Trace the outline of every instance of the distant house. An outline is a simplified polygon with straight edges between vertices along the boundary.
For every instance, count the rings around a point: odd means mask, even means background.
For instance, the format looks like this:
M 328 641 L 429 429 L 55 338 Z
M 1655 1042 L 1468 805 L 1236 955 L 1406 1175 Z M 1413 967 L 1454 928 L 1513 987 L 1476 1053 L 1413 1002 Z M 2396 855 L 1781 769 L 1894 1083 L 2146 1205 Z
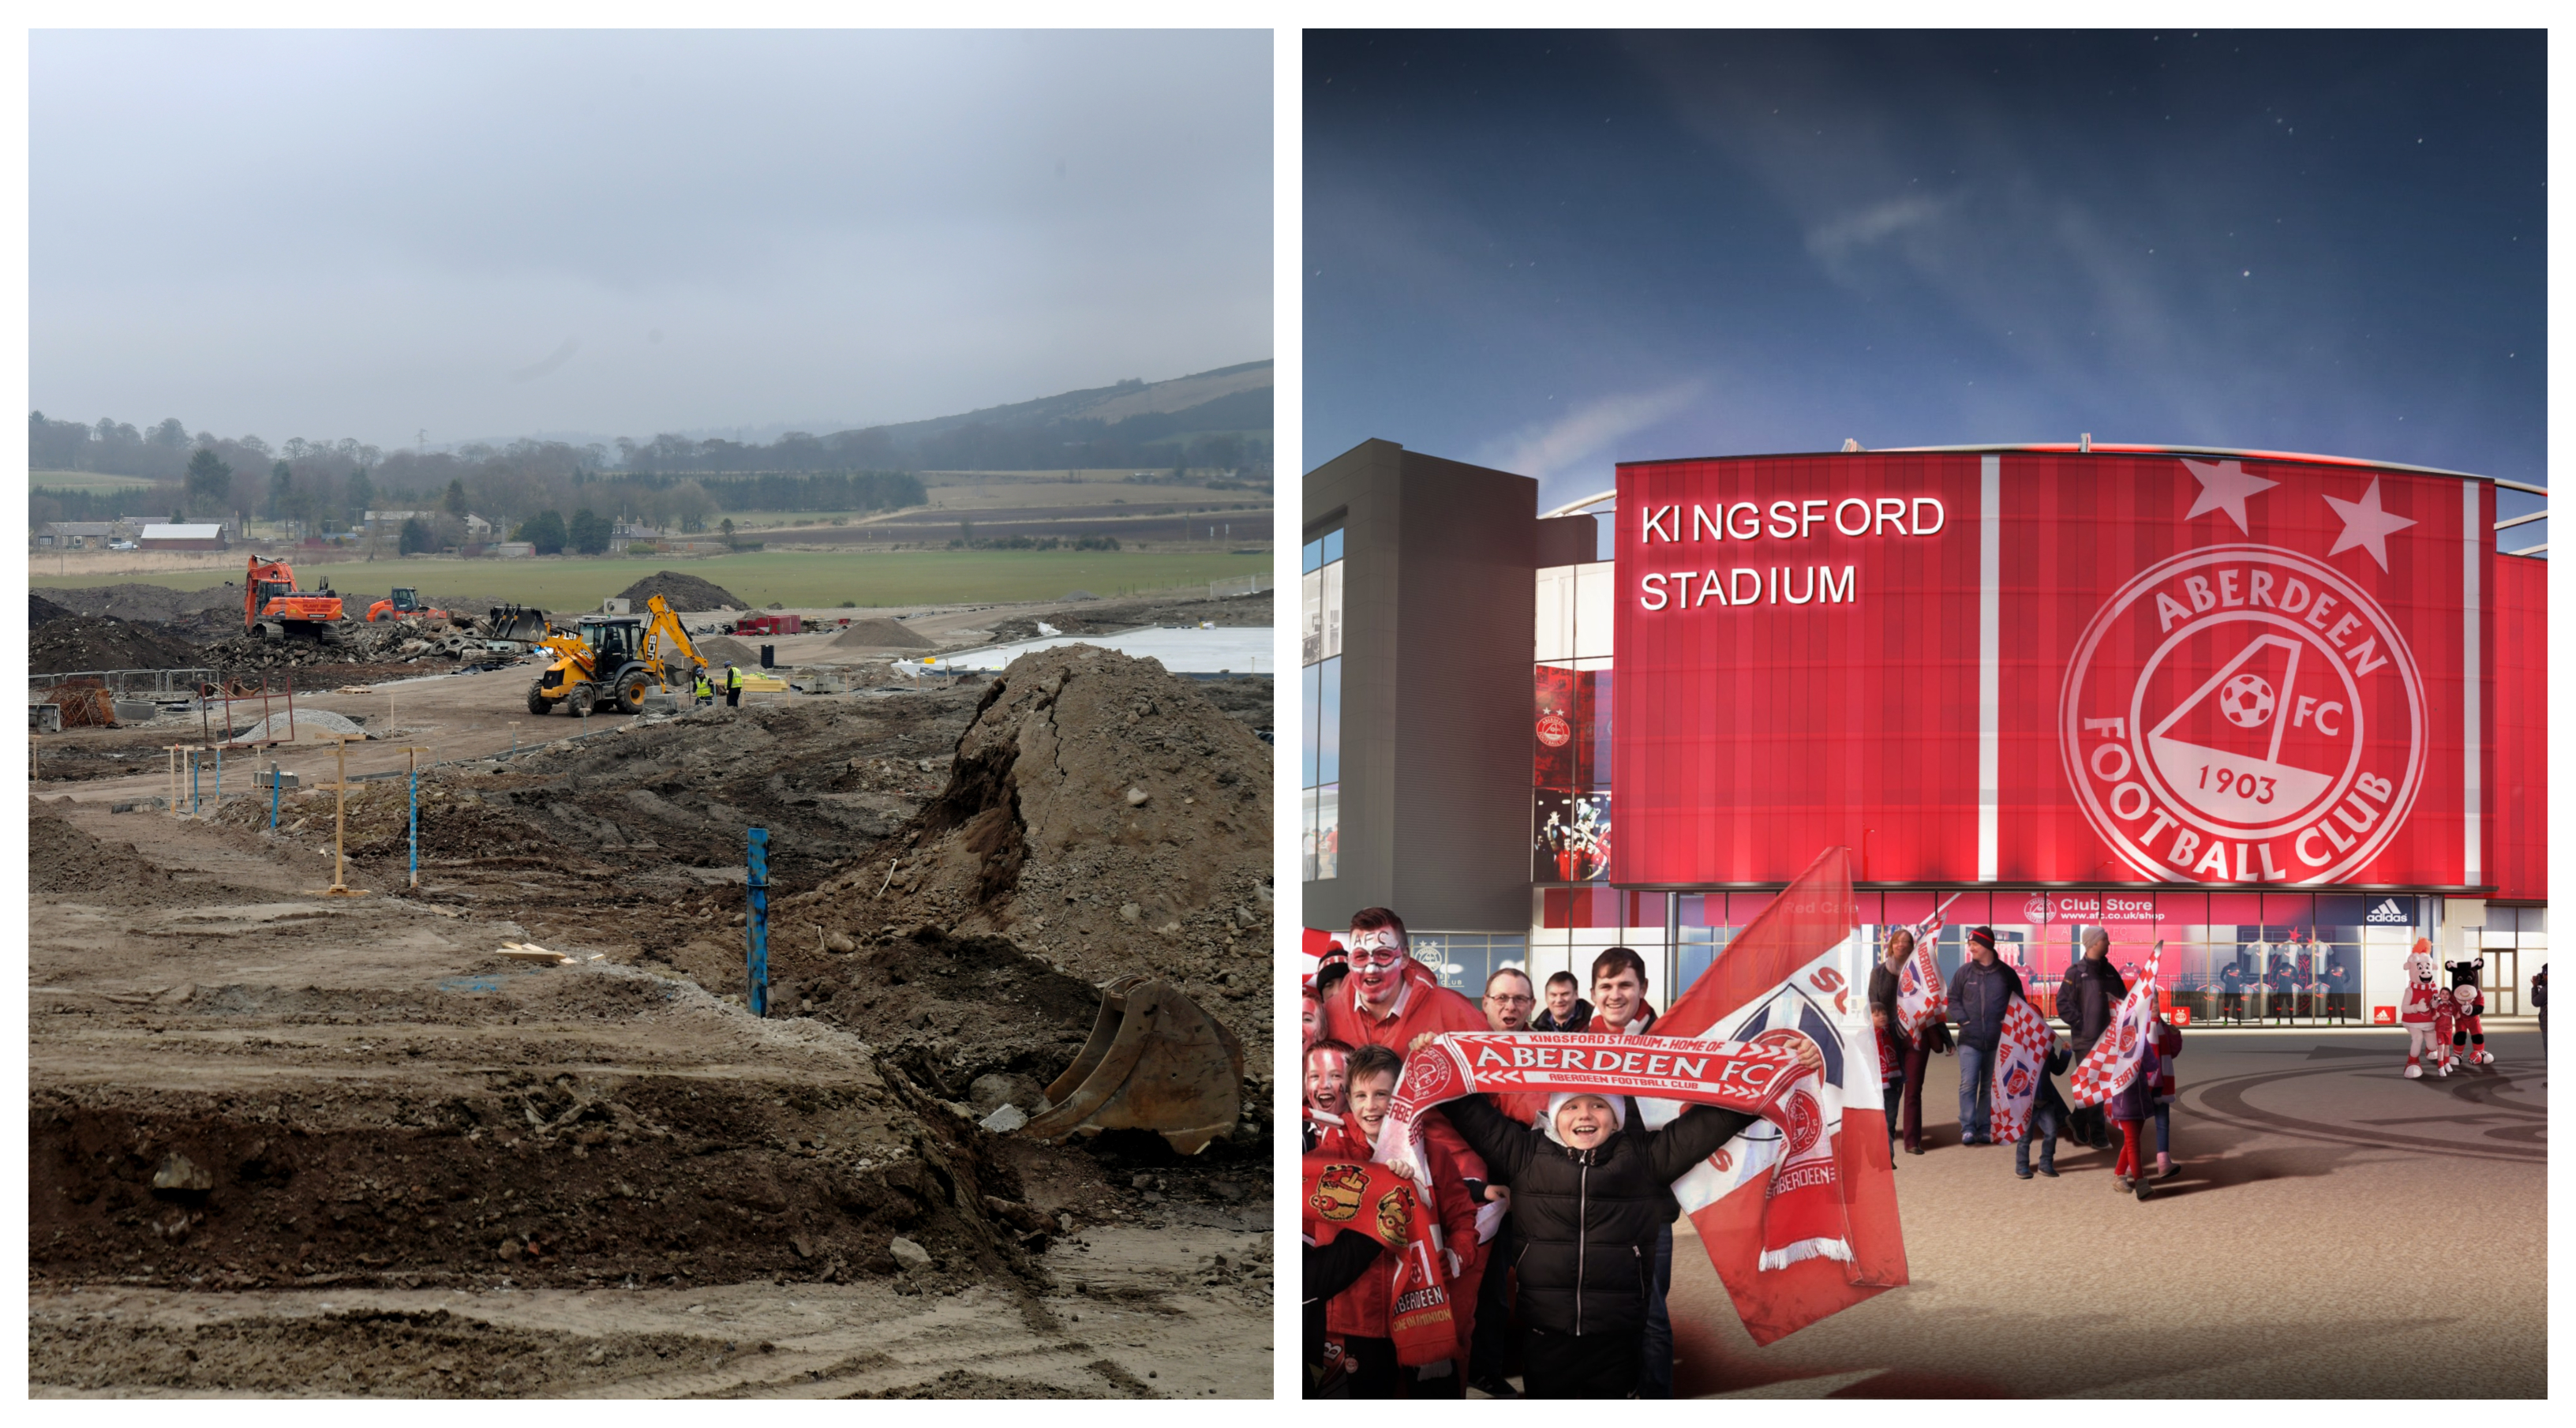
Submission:
M 228 548 L 222 524 L 183 524 L 155 523 L 144 526 L 139 542 L 140 549 L 148 550 L 223 550 Z
M 465 537 L 468 544 L 477 544 L 489 541 L 496 533 L 496 528 L 493 522 L 469 512 L 464 518 Z
M 426 520 L 434 520 L 439 513 L 431 510 L 369 510 L 364 513 L 364 524 L 371 530 L 389 526 L 398 528 L 405 520 L 417 517 Z
M 37 535 L 38 548 L 59 550 L 104 549 L 117 535 L 112 524 L 103 522 L 54 522 L 46 525 Z

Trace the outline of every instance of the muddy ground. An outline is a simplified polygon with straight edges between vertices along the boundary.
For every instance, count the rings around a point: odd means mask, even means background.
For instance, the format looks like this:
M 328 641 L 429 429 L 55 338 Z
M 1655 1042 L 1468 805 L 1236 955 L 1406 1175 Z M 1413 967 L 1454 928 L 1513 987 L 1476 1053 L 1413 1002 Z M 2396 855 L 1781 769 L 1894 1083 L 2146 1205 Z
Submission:
M 1268 683 L 1185 681 L 1101 652 L 947 688 L 752 700 L 741 710 L 644 721 L 503 720 L 523 671 L 418 682 L 395 715 L 380 694 L 338 698 L 454 758 L 422 778 L 421 889 L 407 889 L 403 781 L 357 784 L 344 833 L 352 898 L 328 898 L 334 818 L 326 755 L 279 751 L 309 786 L 269 807 L 243 790 L 202 820 L 106 810 L 158 784 L 133 777 L 37 786 L 30 822 L 30 1377 L 39 1394 L 298 1393 L 395 1395 L 1266 1396 L 1270 1381 L 1267 872 Z M 1000 1100 L 1026 1101 L 1072 1059 L 1099 1005 L 1095 983 L 1132 970 L 1172 977 L 1248 1046 L 1242 1126 L 1193 1158 L 1133 1131 L 1051 1147 L 976 1124 Z M 772 835 L 772 1016 L 742 1008 L 743 828 Z M 353 746 L 352 773 L 401 767 L 392 742 Z M 505 940 L 574 954 L 570 967 L 501 958 Z

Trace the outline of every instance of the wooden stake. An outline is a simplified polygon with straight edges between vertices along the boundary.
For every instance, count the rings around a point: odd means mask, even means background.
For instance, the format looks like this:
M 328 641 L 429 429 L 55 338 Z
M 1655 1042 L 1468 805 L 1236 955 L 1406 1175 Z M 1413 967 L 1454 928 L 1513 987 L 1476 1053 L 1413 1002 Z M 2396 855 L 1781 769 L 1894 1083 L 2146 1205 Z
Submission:
M 335 829 L 334 880 L 332 886 L 317 891 L 316 896 L 354 897 L 367 895 L 367 890 L 350 888 L 345 885 L 345 810 L 347 779 L 345 768 L 346 745 L 350 741 L 349 736 L 338 736 L 335 741 L 337 752 L 337 772 L 335 780 Z

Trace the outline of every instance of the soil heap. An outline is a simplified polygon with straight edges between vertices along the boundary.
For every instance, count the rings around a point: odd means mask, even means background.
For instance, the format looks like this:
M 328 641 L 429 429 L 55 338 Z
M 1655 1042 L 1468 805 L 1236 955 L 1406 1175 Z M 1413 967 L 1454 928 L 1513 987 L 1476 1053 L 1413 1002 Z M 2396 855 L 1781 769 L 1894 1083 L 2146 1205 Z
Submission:
M 651 596 L 659 594 L 673 611 L 704 612 L 725 608 L 742 609 L 749 608 L 742 598 L 706 580 L 695 576 L 664 570 L 637 581 L 619 594 L 632 602 L 631 608 L 640 611 Z
M 738 640 L 724 635 L 692 640 L 693 646 L 711 669 L 721 670 L 724 665 L 731 663 L 746 669 L 758 669 L 759 659 L 757 650 Z
M 1266 1080 L 1270 1046 L 1271 752 L 1248 727 L 1156 662 L 1084 645 L 1025 654 L 996 677 L 956 747 L 946 790 L 833 883 L 781 903 L 775 944 L 793 959 L 835 931 L 863 943 L 922 925 L 967 939 L 1002 935 L 1095 985 L 1132 972 L 1168 978 L 1244 1040 L 1248 1072 Z
M 198 667 L 207 662 L 198 646 L 169 634 L 158 625 L 115 618 L 73 615 L 52 620 L 31 630 L 29 641 L 29 672 L 35 674 L 122 669 L 180 669 Z
M 77 614 L 167 623 L 201 611 L 231 611 L 238 617 L 243 597 L 238 583 L 227 583 L 202 589 L 184 590 L 143 583 L 124 583 L 93 587 L 50 588 L 48 598 Z
M 31 590 L 29 597 L 29 612 L 28 626 L 31 630 L 55 620 L 68 617 L 76 613 L 67 607 L 56 604 Z
M 936 647 L 934 642 L 894 618 L 873 617 L 853 620 L 847 629 L 824 648 L 831 650 L 929 649 Z

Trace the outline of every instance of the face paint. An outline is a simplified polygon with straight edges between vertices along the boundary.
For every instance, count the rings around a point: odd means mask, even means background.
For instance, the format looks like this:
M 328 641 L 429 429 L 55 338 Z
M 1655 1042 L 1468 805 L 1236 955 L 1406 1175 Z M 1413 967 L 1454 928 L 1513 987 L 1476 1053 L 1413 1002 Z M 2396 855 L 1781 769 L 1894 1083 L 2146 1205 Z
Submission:
M 1391 928 L 1353 932 L 1351 940 L 1351 975 L 1363 999 L 1374 1005 L 1382 1004 L 1393 996 L 1401 981 L 1401 965 L 1405 955 L 1403 938 Z
M 1319 1110 L 1336 1115 L 1344 1114 L 1347 1082 L 1347 1054 L 1337 1049 L 1329 1048 L 1308 1053 L 1305 1074 L 1305 1097 L 1308 1104 Z
M 1309 994 L 1303 998 L 1301 1016 L 1302 1039 L 1309 1045 L 1321 1037 L 1321 1008 L 1313 996 Z

